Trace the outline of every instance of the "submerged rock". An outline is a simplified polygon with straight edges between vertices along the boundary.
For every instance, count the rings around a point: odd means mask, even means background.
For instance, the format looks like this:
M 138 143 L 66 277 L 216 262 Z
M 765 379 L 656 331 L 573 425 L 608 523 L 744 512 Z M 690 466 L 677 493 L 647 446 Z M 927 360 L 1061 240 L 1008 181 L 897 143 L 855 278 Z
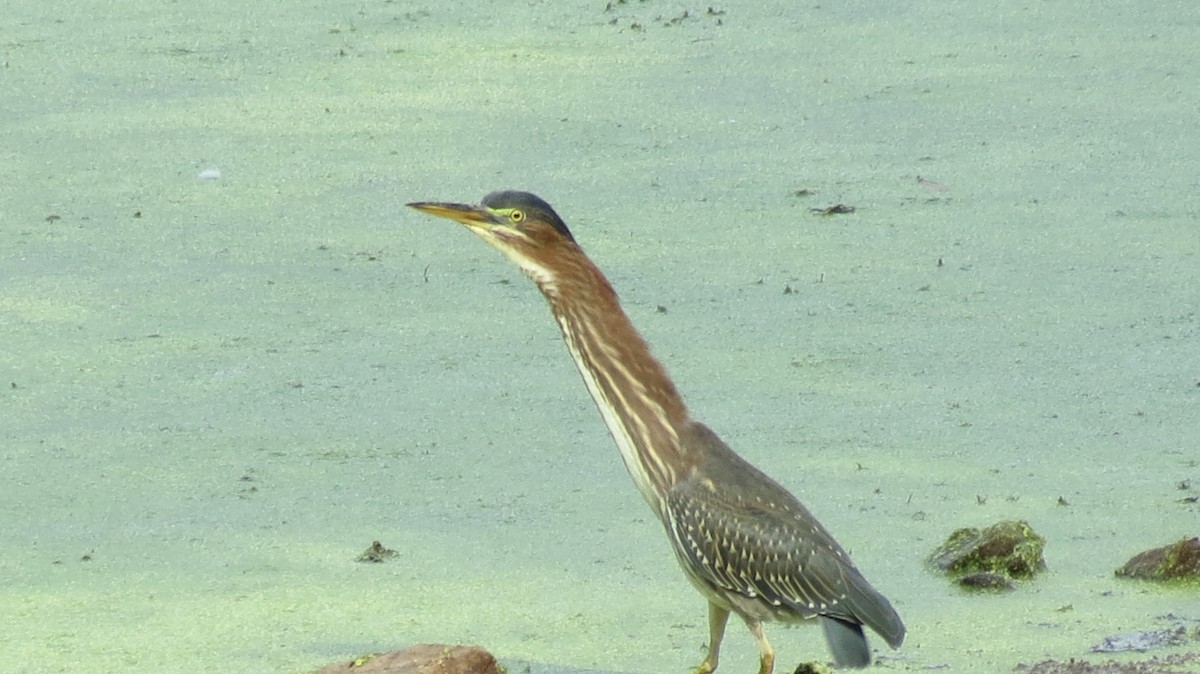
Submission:
M 1200 580 L 1200 538 L 1185 538 L 1173 544 L 1145 551 L 1134 556 L 1123 566 L 1115 571 L 1117 576 L 1156 581 L 1185 580 Z
M 497 664 L 494 657 L 485 649 L 475 646 L 454 646 L 434 644 L 422 644 L 402 650 L 361 656 L 353 660 L 334 663 L 317 670 L 312 674 L 504 674 L 504 669 Z
M 1200 663 L 1200 653 L 1183 653 L 1164 656 L 1157 656 L 1142 660 L 1119 661 L 1111 660 L 1094 662 L 1073 658 L 1067 661 L 1046 660 L 1035 664 L 1020 664 L 1014 670 L 1031 674 L 1184 674 L 1190 671 L 1197 671 L 1193 668 Z
M 1046 568 L 1043 554 L 1045 539 L 1034 532 L 1026 521 L 1002 521 L 982 529 L 966 528 L 955 531 L 930 555 L 930 562 L 937 568 L 958 579 L 967 588 L 1007 589 L 1011 586 L 1003 579 L 1028 579 Z
M 1181 625 L 1170 629 L 1151 630 L 1106 637 L 1097 646 L 1091 647 L 1093 652 L 1115 653 L 1132 652 L 1145 652 L 1149 650 L 1184 645 L 1196 638 L 1195 634 L 1186 627 Z
M 1015 590 L 1016 587 L 1010 578 L 1003 574 L 988 572 L 976 572 L 964 575 L 957 580 L 958 584 L 966 588 L 977 590 L 1008 591 Z

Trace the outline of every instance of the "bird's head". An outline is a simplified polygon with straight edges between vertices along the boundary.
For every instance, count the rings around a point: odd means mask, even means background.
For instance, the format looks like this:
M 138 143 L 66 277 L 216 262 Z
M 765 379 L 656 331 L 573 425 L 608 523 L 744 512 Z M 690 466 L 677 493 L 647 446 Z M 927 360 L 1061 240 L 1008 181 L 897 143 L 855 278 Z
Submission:
M 581 253 L 566 225 L 547 202 L 529 192 L 513 191 L 496 191 L 485 196 L 480 205 L 439 202 L 409 202 L 410 207 L 432 215 L 458 221 L 515 262 L 523 271 L 540 284 L 554 281 L 556 262 Z

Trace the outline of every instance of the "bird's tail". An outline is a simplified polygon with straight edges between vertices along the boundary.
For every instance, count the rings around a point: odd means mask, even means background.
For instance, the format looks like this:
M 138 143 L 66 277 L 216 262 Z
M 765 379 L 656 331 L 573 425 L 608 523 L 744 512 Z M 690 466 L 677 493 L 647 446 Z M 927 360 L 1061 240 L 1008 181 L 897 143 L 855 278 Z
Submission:
M 860 624 L 822 615 L 820 620 L 829 647 L 836 665 L 840 668 L 863 668 L 870 664 L 870 652 L 867 642 Z

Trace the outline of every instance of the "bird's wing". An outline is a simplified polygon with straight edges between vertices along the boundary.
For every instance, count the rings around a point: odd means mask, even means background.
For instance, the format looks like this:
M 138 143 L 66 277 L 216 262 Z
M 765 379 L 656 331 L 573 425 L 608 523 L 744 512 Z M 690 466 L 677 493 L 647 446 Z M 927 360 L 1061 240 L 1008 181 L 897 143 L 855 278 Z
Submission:
M 790 609 L 801 617 L 821 616 L 868 625 L 894 646 L 903 641 L 904 627 L 888 600 L 871 587 L 830 534 L 789 492 L 728 449 L 711 431 L 701 426 L 700 442 L 719 443 L 721 451 L 708 453 L 719 457 L 668 490 L 666 524 L 682 564 L 697 578 L 748 599 L 757 599 L 775 608 Z

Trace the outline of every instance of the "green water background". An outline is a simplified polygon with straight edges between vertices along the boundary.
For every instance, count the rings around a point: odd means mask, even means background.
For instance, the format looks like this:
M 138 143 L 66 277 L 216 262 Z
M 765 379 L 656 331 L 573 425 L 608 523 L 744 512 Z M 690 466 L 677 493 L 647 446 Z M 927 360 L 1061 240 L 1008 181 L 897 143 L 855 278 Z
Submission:
M 460 8 L 420 2 L 201 3 L 44 2 L 8 2 L 0 50 L 0 654 L 13 672 L 289 671 L 418 642 L 478 642 L 509 661 L 638 673 L 680 672 L 700 661 L 706 639 L 704 605 L 675 567 L 661 530 L 635 492 L 535 290 L 508 262 L 456 226 L 403 208 L 411 200 L 475 201 L 494 188 L 526 188 L 550 200 L 609 277 L 699 418 L 806 501 L 907 620 L 909 639 L 882 662 L 890 669 L 998 672 L 1041 659 L 1079 657 L 1106 635 L 1156 627 L 1165 613 L 1200 619 L 1200 594 L 1115 581 L 1111 571 L 1137 551 L 1199 533 L 1198 505 L 1179 502 L 1200 488 L 1200 51 L 1200 8 L 1189 2 L 757 3 L 755 7 L 657 2 L 492 2 Z M 1048 574 L 1006 596 L 963 596 L 924 568 L 923 557 L 955 528 L 1023 517 L 1048 538 Z M 827 654 L 819 630 L 773 628 L 781 671 Z M 731 624 L 721 671 L 753 671 L 757 657 L 748 633 Z M 382 566 L 353 561 L 375 539 L 401 554 Z M 857 212 L 824 218 L 810 211 L 841 202 Z

